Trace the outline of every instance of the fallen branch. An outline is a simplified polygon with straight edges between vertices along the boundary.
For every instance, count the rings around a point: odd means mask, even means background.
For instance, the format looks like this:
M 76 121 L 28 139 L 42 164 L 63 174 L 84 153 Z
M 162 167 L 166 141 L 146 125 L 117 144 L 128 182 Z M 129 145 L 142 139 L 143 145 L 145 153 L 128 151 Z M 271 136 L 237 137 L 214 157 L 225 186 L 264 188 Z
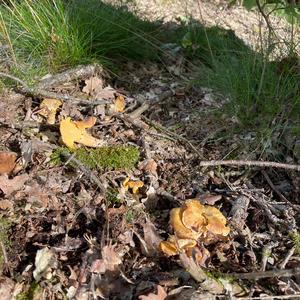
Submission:
M 255 161 L 235 160 L 213 160 L 211 161 L 201 161 L 199 165 L 202 167 L 213 166 L 219 166 L 223 165 L 224 166 L 245 166 L 254 167 L 252 166 L 259 167 L 263 167 L 280 168 L 289 170 L 300 171 L 300 165 L 287 164 L 283 163 L 272 162 L 264 161 Z
M 261 271 L 246 273 L 232 273 L 226 275 L 232 276 L 238 279 L 258 280 L 258 279 L 274 277 L 288 277 L 300 274 L 300 268 L 294 268 L 292 269 L 287 269 L 281 270 L 283 269 L 278 269 L 266 271 Z
M 42 90 L 67 82 L 69 82 L 79 78 L 81 79 L 89 77 L 93 75 L 97 72 L 102 72 L 103 70 L 101 66 L 97 64 L 90 64 L 92 65 L 87 65 L 85 66 L 81 65 L 49 77 L 42 80 L 37 84 L 36 88 Z
M 110 102 L 102 99 L 94 100 L 87 100 L 78 98 L 68 95 L 61 94 L 44 90 L 39 88 L 33 87 L 29 87 L 25 82 L 18 78 L 12 75 L 1 72 L 0 71 L 0 76 L 11 79 L 21 85 L 21 88 L 16 88 L 17 92 L 35 97 L 53 98 L 64 101 L 71 101 L 74 103 L 85 105 L 92 105 L 105 104 Z

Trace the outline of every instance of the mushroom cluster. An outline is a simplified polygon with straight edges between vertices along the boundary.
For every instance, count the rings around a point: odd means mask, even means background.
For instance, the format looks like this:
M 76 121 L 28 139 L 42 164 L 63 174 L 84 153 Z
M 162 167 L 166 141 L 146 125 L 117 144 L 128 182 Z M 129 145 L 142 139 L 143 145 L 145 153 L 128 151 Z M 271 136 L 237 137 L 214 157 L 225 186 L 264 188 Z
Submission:
M 202 205 L 197 199 L 189 199 L 179 208 L 172 209 L 170 215 L 170 223 L 174 231 L 174 235 L 171 235 L 168 240 L 160 243 L 159 247 L 162 252 L 169 256 L 176 255 L 184 250 L 189 256 L 197 245 L 198 241 L 205 243 L 206 242 L 213 237 L 215 238 L 228 235 L 230 231 L 229 227 L 226 226 L 226 219 L 222 213 L 217 208 L 206 205 Z

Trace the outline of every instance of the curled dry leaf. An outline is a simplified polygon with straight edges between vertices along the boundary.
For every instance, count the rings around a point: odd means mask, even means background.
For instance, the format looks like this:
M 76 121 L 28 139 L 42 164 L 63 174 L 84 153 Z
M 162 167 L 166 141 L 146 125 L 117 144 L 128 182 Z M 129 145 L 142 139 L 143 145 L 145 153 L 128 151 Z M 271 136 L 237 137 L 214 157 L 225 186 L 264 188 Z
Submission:
M 55 117 L 58 109 L 62 104 L 63 103 L 59 100 L 50 98 L 46 98 L 41 102 L 40 107 L 40 109 L 38 113 L 46 118 L 47 118 L 47 123 L 50 124 L 55 124 Z
M 144 185 L 144 183 L 143 182 L 138 180 L 136 181 L 131 180 L 128 178 L 126 178 L 123 182 L 123 186 L 127 192 L 128 189 L 132 189 L 133 194 L 137 194 L 139 190 L 139 188 L 143 187 Z
M 16 153 L 12 152 L 5 151 L 1 151 L 0 154 L 0 175 L 4 174 L 8 174 L 13 171 L 14 168 L 16 164 L 16 160 L 17 156 Z
M 89 147 L 99 147 L 104 145 L 104 141 L 95 138 L 86 131 L 87 128 L 91 128 L 96 122 L 96 117 L 89 117 L 88 119 L 81 121 L 72 121 L 70 117 L 66 117 L 68 118 L 62 120 L 60 124 L 60 131 L 62 138 L 64 144 L 71 149 L 76 149 L 74 142 L 79 143 Z
M 172 209 L 170 215 L 170 222 L 175 234 L 174 236 L 170 236 L 168 240 L 160 243 L 159 247 L 162 252 L 169 256 L 175 255 L 183 251 L 191 255 L 192 251 L 197 245 L 197 241 L 205 242 L 207 236 L 211 237 L 212 235 L 216 237 L 225 236 L 229 235 L 230 229 L 226 225 L 226 219 L 223 215 L 217 208 L 201 204 L 198 200 L 194 199 L 186 200 L 182 207 Z M 200 260 L 205 256 L 206 258 L 208 253 L 201 253 L 197 252 Z
M 157 286 L 157 294 L 151 293 L 147 295 L 143 295 L 139 296 L 139 300 L 162 300 L 166 299 L 167 295 L 167 294 L 163 288 L 162 286 L 158 285 Z

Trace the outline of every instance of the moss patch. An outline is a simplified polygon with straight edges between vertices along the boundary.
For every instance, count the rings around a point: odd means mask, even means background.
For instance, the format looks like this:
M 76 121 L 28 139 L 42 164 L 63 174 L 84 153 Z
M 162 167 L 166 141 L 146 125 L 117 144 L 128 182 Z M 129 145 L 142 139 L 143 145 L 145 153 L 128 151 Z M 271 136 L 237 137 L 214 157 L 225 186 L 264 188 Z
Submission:
M 9 250 L 11 246 L 11 243 L 8 236 L 8 231 L 12 225 L 12 223 L 8 220 L 6 218 L 0 217 L 0 239 L 2 242 L 6 250 Z M 0 251 L 0 269 L 2 269 L 2 265 L 4 260 L 3 254 L 1 248 Z
M 133 146 L 122 146 L 111 146 L 94 149 L 87 150 L 82 148 L 72 151 L 62 147 L 57 149 L 52 153 L 51 158 L 52 163 L 56 164 L 61 164 L 63 160 L 62 153 L 66 151 L 75 156 L 75 158 L 91 169 L 131 169 L 135 166 L 138 161 L 140 156 L 140 152 L 138 148 Z

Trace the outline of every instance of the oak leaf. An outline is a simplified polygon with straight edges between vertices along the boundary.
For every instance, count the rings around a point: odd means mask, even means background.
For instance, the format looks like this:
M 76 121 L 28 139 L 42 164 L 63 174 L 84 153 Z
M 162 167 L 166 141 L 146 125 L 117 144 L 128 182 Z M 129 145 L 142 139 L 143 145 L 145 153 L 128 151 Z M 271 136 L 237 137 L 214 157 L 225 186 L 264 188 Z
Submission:
M 62 105 L 62 101 L 55 99 L 50 98 L 46 98 L 41 102 L 40 106 L 40 110 L 37 112 L 41 115 L 47 118 L 47 123 L 50 124 L 55 124 L 55 118 L 58 108 Z
M 15 167 L 16 163 L 16 159 L 17 157 L 16 153 L 12 152 L 5 151 L 1 151 L 0 154 L 0 175 L 4 174 L 8 174 L 12 172 Z
M 71 149 L 76 149 L 74 142 L 79 143 L 89 147 L 99 147 L 104 145 L 103 141 L 94 137 L 87 132 L 86 133 L 86 129 L 91 128 L 96 122 L 96 117 L 89 117 L 88 119 L 81 121 L 72 121 L 70 117 L 68 117 L 60 122 L 60 131 L 62 138 L 64 144 Z

